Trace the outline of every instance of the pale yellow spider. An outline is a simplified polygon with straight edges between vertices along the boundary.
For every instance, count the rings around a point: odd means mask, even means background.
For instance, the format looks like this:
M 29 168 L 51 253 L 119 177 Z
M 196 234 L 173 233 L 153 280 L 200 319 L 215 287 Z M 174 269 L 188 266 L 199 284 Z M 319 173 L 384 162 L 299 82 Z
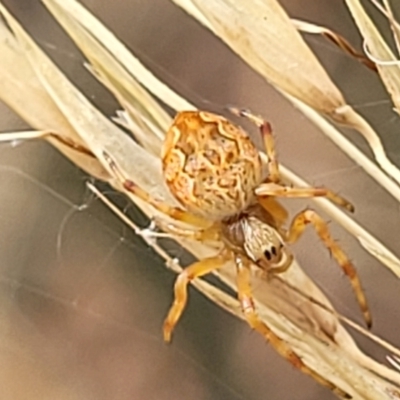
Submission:
M 246 111 L 232 108 L 234 114 L 248 118 L 260 128 L 268 159 L 268 176 L 263 181 L 261 160 L 258 151 L 245 132 L 221 116 L 201 111 L 186 111 L 178 113 L 166 135 L 162 150 L 162 161 L 164 178 L 171 192 L 184 208 L 173 207 L 155 199 L 122 174 L 118 167 L 108 154 L 104 153 L 105 158 L 124 188 L 175 220 L 188 224 L 193 228 L 184 228 L 179 224 L 157 221 L 162 230 L 173 235 L 204 242 L 217 240 L 223 242 L 224 246 L 215 256 L 196 262 L 185 269 L 177 278 L 174 291 L 176 297 L 163 326 L 164 340 L 170 341 L 172 333 L 186 305 L 187 299 L 187 287 L 190 281 L 220 268 L 230 260 L 235 260 L 237 272 L 237 288 L 244 315 L 250 326 L 264 336 L 278 352 L 296 367 L 345 398 L 350 397 L 303 363 L 284 341 L 275 335 L 259 318 L 255 310 L 250 281 L 250 268 L 253 263 L 268 273 L 282 273 L 290 267 L 293 257 L 287 245 L 296 241 L 309 223 L 313 225 L 319 236 L 350 280 L 367 324 L 371 326 L 371 317 L 357 273 L 348 258 L 332 238 L 325 222 L 315 211 L 307 209 L 296 215 L 287 231 L 282 227 L 288 214 L 274 197 L 308 197 L 323 196 L 352 212 L 353 206 L 344 199 L 324 188 L 299 188 L 286 186 L 280 183 L 279 167 L 275 154 L 273 137 L 269 123 Z

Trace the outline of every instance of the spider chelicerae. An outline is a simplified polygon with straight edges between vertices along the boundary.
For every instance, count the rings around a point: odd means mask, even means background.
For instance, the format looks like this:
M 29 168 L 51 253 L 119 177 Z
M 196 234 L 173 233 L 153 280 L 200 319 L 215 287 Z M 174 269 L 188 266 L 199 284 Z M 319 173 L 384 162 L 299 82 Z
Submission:
M 262 162 L 258 151 L 245 131 L 221 116 L 202 111 L 184 111 L 177 114 L 166 135 L 161 154 L 164 178 L 171 192 L 183 207 L 174 207 L 154 198 L 124 175 L 110 156 L 104 152 L 105 159 L 125 189 L 148 203 L 172 219 L 168 222 L 156 219 L 160 228 L 171 235 L 203 242 L 222 242 L 223 246 L 215 256 L 198 261 L 188 267 L 177 277 L 174 290 L 175 298 L 163 326 L 164 339 L 170 342 L 172 333 L 186 305 L 187 299 L 187 287 L 190 281 L 220 268 L 233 259 L 236 265 L 238 297 L 245 317 L 250 326 L 261 334 L 273 345 L 275 349 L 296 367 L 343 397 L 349 396 L 303 363 L 285 342 L 272 332 L 264 322 L 260 320 L 255 309 L 250 280 L 252 265 L 256 265 L 267 273 L 283 273 L 290 267 L 293 257 L 288 245 L 298 240 L 307 225 L 311 223 L 319 236 L 350 280 L 367 325 L 371 326 L 371 316 L 356 270 L 338 244 L 332 239 L 325 221 L 312 209 L 303 210 L 296 215 L 287 229 L 284 228 L 287 212 L 276 198 L 283 197 L 292 198 L 324 196 L 352 213 L 354 207 L 344 199 L 326 188 L 294 187 L 284 185 L 281 181 L 271 127 L 269 123 L 245 110 L 230 108 L 231 112 L 238 116 L 245 117 L 258 126 L 261 133 L 268 159 L 268 175 L 264 179 L 262 175 Z

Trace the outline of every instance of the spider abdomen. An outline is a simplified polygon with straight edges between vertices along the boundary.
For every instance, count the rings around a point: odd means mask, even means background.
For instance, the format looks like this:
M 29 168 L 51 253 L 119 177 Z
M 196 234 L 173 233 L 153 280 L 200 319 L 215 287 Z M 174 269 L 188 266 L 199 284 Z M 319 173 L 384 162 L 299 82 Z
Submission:
M 253 189 L 261 182 L 261 162 L 258 151 L 246 133 L 241 129 L 220 116 L 205 112 L 187 111 L 178 113 L 171 127 L 167 133 L 162 152 L 163 169 L 166 182 L 171 192 L 188 211 L 206 217 L 210 220 L 221 220 L 236 214 L 245 209 L 254 199 Z

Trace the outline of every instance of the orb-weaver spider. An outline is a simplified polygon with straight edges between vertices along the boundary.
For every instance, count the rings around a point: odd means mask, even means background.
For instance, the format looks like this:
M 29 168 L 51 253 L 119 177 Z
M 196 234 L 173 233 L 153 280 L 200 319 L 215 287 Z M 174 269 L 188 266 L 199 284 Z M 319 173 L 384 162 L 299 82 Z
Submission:
M 345 398 L 349 396 L 305 365 L 287 344 L 270 330 L 259 318 L 255 309 L 250 281 L 250 267 L 254 264 L 268 273 L 282 273 L 290 267 L 293 258 L 288 246 L 299 238 L 308 223 L 313 225 L 319 236 L 350 280 L 367 325 L 371 326 L 371 317 L 357 273 L 348 258 L 332 238 L 325 221 L 313 210 L 307 209 L 295 215 L 288 230 L 283 228 L 287 211 L 277 202 L 276 197 L 310 197 L 323 196 L 352 212 L 354 207 L 343 198 L 324 188 L 301 188 L 286 186 L 281 182 L 272 133 L 269 123 L 247 111 L 230 108 L 234 114 L 247 118 L 259 127 L 268 157 L 268 175 L 266 179 L 262 179 L 262 163 L 257 149 L 245 132 L 221 116 L 201 111 L 184 111 L 178 113 L 166 135 L 161 154 L 165 181 L 171 192 L 184 208 L 174 207 L 152 197 L 123 174 L 109 155 L 104 152 L 104 157 L 124 188 L 179 223 L 157 220 L 159 227 L 168 234 L 204 242 L 221 241 L 224 245 L 215 256 L 198 261 L 186 268 L 178 277 L 175 284 L 175 300 L 164 323 L 164 339 L 170 342 L 172 333 L 185 307 L 187 300 L 187 286 L 190 281 L 222 267 L 228 261 L 233 259 L 236 265 L 238 295 L 245 318 L 251 327 L 263 335 L 273 345 L 275 349 L 295 366 Z M 182 222 L 191 227 L 182 227 Z

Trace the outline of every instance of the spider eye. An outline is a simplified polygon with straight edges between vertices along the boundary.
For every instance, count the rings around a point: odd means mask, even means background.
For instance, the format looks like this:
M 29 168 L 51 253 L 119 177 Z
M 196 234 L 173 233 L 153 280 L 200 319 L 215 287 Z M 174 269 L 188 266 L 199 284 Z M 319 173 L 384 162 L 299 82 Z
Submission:
M 275 246 L 272 246 L 271 251 L 274 256 L 278 255 L 277 254 L 277 252 Z
M 265 250 L 264 253 L 264 255 L 269 262 L 271 259 L 271 253 L 267 250 Z

